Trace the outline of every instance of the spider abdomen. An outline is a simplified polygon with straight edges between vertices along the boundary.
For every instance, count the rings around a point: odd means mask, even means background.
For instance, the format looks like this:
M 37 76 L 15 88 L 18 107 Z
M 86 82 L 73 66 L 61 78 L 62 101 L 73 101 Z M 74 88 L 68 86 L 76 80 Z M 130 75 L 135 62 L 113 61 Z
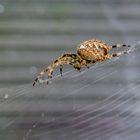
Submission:
M 94 61 L 98 61 L 102 60 L 103 57 L 108 54 L 109 49 L 110 51 L 110 46 L 106 44 L 100 40 L 89 40 L 84 42 L 83 42 L 78 49 L 77 53 L 81 56 L 82 59 L 87 60 Z

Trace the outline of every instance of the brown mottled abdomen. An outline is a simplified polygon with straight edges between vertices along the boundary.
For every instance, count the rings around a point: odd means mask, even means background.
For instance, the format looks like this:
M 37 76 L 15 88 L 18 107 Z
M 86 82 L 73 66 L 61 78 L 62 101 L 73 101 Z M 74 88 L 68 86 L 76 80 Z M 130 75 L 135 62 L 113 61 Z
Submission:
M 111 47 L 100 40 L 90 40 L 86 41 L 79 45 L 81 46 L 79 47 L 77 52 L 83 59 L 93 61 L 98 61 L 102 60 L 103 57 L 108 54 L 108 52 L 111 48 Z

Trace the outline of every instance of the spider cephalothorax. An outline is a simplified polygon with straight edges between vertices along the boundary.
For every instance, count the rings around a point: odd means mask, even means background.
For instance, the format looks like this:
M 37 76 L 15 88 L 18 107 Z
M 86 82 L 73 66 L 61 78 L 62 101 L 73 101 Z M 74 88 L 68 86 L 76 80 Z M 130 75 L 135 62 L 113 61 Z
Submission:
M 48 85 L 48 82 L 52 77 L 53 72 L 55 68 L 60 67 L 60 72 L 62 76 L 62 66 L 65 64 L 69 64 L 73 66 L 76 70 L 81 71 L 79 70 L 83 67 L 85 67 L 89 68 L 88 64 L 92 64 L 93 63 L 105 61 L 105 60 L 110 59 L 113 57 L 118 57 L 122 55 L 130 53 L 130 50 L 127 50 L 115 53 L 110 54 L 109 52 L 112 48 L 123 47 L 130 47 L 130 45 L 120 44 L 112 45 L 108 45 L 102 41 L 100 40 L 96 40 L 92 39 L 94 40 L 88 40 L 80 44 L 79 48 L 78 46 L 77 54 L 69 53 L 64 54 L 57 59 L 49 66 L 43 70 L 42 70 L 33 83 L 33 87 L 38 80 L 41 83 L 47 83 Z M 48 75 L 48 80 L 45 80 L 43 80 L 43 75 L 47 72 Z

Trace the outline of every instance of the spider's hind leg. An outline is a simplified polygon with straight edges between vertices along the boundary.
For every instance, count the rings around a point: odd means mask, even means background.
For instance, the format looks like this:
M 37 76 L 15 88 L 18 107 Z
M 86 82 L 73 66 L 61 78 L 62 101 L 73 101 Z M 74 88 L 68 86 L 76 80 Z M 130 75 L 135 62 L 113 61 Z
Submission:
M 129 49 L 129 50 L 119 52 L 113 53 L 112 52 L 111 57 L 119 57 L 123 55 L 131 53 L 132 50 Z
M 132 47 L 130 45 L 122 44 L 117 44 L 113 45 L 110 47 L 114 48 L 127 47 Z

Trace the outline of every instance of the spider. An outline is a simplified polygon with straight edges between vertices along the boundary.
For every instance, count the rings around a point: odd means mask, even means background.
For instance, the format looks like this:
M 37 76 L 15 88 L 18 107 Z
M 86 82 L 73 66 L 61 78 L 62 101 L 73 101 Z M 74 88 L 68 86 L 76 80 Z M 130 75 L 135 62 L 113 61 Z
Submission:
M 85 41 L 79 45 L 79 47 L 77 51 L 77 54 L 70 53 L 66 53 L 61 56 L 57 59 L 50 65 L 43 70 L 42 70 L 33 83 L 33 86 L 35 86 L 35 84 L 38 80 L 40 84 L 41 83 L 45 83 L 48 84 L 52 77 L 53 72 L 55 68 L 60 67 L 60 73 L 62 77 L 62 66 L 65 64 L 69 64 L 73 66 L 73 68 L 79 71 L 82 67 L 86 67 L 89 68 L 89 66 L 87 65 L 92 64 L 98 62 L 102 62 L 108 59 L 112 59 L 114 57 L 119 57 L 125 54 L 127 54 L 131 52 L 130 48 L 129 50 L 127 50 L 118 52 L 110 54 L 109 51 L 113 48 L 126 47 L 130 47 L 130 45 L 120 44 L 113 45 L 109 45 L 100 40 L 95 39 L 89 40 Z M 48 76 L 48 80 L 44 80 L 43 78 L 43 74 L 44 76 L 46 72 Z

